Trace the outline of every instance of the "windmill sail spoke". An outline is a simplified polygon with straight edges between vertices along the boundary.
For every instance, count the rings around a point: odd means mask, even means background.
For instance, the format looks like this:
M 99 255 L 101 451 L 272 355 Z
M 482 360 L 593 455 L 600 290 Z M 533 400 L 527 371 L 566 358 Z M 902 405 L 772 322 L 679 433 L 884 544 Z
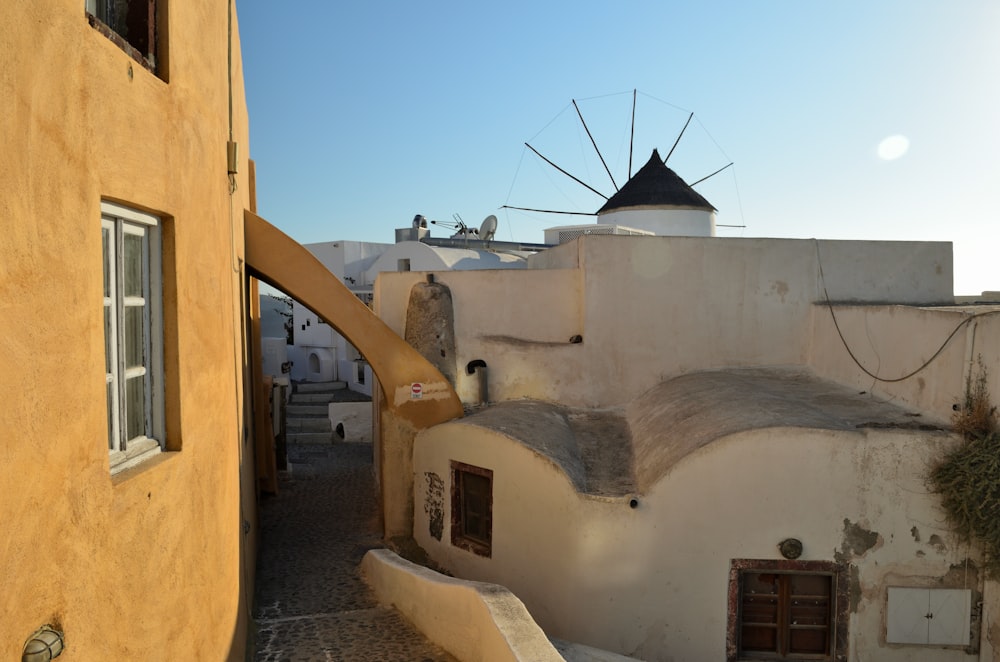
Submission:
M 745 228 L 743 224 L 718 224 L 716 220 L 717 208 L 692 188 L 733 166 L 733 161 L 690 184 L 666 165 L 694 120 L 694 112 L 656 100 L 688 114 L 665 159 L 654 146 L 649 161 L 633 172 L 638 90 L 633 88 L 629 136 L 628 179 L 619 186 L 576 99 L 571 100 L 579 121 L 615 190 L 609 197 L 558 165 L 525 141 L 525 146 L 546 163 L 605 201 L 595 212 L 569 211 L 545 208 L 504 205 L 500 208 L 534 213 L 585 216 L 597 216 L 598 234 L 651 234 L 659 236 L 684 236 L 707 237 L 716 236 L 716 227 Z M 590 153 L 579 143 L 587 172 L 592 171 Z M 686 164 L 699 159 L 686 152 L 682 159 Z M 640 129 L 639 150 L 649 137 Z M 571 202 L 568 206 L 586 208 Z M 583 139 L 576 130 L 576 140 Z M 713 167 L 710 160 L 706 165 Z
M 634 142 L 635 120 L 636 98 L 637 90 L 633 89 L 633 98 L 630 136 L 629 157 L 628 176 L 630 180 L 632 176 L 633 148 Z
M 616 193 L 619 189 L 610 170 L 607 165 L 604 158 L 599 149 L 584 119 L 575 99 L 572 102 L 582 124 L 592 144 L 616 191 Z
M 520 207 L 507 205 L 503 205 L 500 209 L 509 209 L 532 212 L 558 214 L 588 216 L 597 216 L 596 212 L 582 212 L 564 211 L 530 208 Z
M 725 166 L 706 176 L 689 185 L 692 187 L 710 178 L 732 166 L 734 162 L 731 162 Z
M 670 150 L 667 156 L 664 160 L 664 165 L 667 162 L 677 146 L 681 138 L 684 134 L 695 113 L 691 112 L 684 126 L 681 131 Z
M 581 180 L 560 167 L 544 156 L 528 143 L 524 144 L 547 163 L 562 173 L 596 194 L 608 201 L 609 197 L 601 193 Z

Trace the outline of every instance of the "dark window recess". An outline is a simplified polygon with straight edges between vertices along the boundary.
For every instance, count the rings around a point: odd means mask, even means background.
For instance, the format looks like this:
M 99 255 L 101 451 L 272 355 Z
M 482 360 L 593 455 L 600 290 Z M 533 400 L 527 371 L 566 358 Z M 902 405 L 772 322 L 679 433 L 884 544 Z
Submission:
M 452 507 L 451 536 L 452 544 L 482 556 L 490 557 L 492 548 L 492 485 L 493 471 L 486 469 L 452 461 Z
M 741 560 L 733 562 L 730 579 L 729 660 L 846 660 L 847 597 L 846 573 L 834 563 L 819 561 L 760 561 Z
M 156 72 L 156 0 L 86 0 L 86 8 L 90 24 L 103 33 L 151 71 Z

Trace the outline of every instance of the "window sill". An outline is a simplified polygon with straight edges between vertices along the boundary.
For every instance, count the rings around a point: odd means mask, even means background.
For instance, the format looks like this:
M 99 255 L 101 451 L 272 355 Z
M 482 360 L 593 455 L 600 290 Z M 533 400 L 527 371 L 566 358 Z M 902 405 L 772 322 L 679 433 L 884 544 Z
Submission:
M 131 58 L 152 74 L 157 75 L 157 68 L 151 56 L 148 58 L 110 27 L 94 15 L 85 11 L 89 25 L 112 42 L 122 50 Z
M 146 438 L 148 439 L 133 440 L 126 451 L 112 451 L 109 456 L 110 466 L 110 474 L 114 475 L 120 472 L 133 467 L 161 453 L 161 448 L 158 441 Z

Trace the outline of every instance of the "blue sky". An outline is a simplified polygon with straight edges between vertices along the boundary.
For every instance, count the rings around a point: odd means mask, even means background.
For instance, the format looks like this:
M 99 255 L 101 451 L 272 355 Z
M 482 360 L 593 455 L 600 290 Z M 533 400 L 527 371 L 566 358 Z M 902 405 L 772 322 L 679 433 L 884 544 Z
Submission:
M 251 128 L 250 156 L 257 162 L 258 212 L 300 242 L 347 240 L 392 242 L 394 228 L 407 227 L 416 213 L 447 222 L 457 213 L 471 226 L 493 213 L 501 220 L 497 238 L 540 243 L 545 227 L 593 221 L 593 217 L 556 216 L 499 209 L 504 205 L 593 212 L 604 202 L 525 149 L 526 142 L 606 195 L 614 191 L 570 102 L 575 99 L 619 185 L 627 178 L 632 91 L 637 89 L 633 173 L 657 147 L 665 157 L 692 111 L 695 115 L 668 164 L 690 183 L 733 161 L 735 165 L 696 188 L 719 209 L 718 223 L 747 227 L 719 229 L 720 236 L 952 241 L 957 294 L 1000 289 L 1000 4 L 994 0 L 890 0 L 826 3 L 776 0 L 717 2 L 340 2 L 305 0 L 280 10 L 264 0 L 237 0 Z

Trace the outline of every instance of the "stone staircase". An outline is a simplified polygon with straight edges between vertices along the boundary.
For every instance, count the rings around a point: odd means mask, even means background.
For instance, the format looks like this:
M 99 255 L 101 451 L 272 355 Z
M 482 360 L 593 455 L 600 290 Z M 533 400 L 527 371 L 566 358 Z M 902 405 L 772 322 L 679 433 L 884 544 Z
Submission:
M 314 443 L 329 444 L 333 442 L 333 432 L 329 418 L 328 407 L 329 403 L 334 400 L 337 392 L 346 389 L 346 382 L 336 381 L 332 382 L 302 382 L 294 384 L 290 401 L 286 408 L 286 429 L 288 443 Z

